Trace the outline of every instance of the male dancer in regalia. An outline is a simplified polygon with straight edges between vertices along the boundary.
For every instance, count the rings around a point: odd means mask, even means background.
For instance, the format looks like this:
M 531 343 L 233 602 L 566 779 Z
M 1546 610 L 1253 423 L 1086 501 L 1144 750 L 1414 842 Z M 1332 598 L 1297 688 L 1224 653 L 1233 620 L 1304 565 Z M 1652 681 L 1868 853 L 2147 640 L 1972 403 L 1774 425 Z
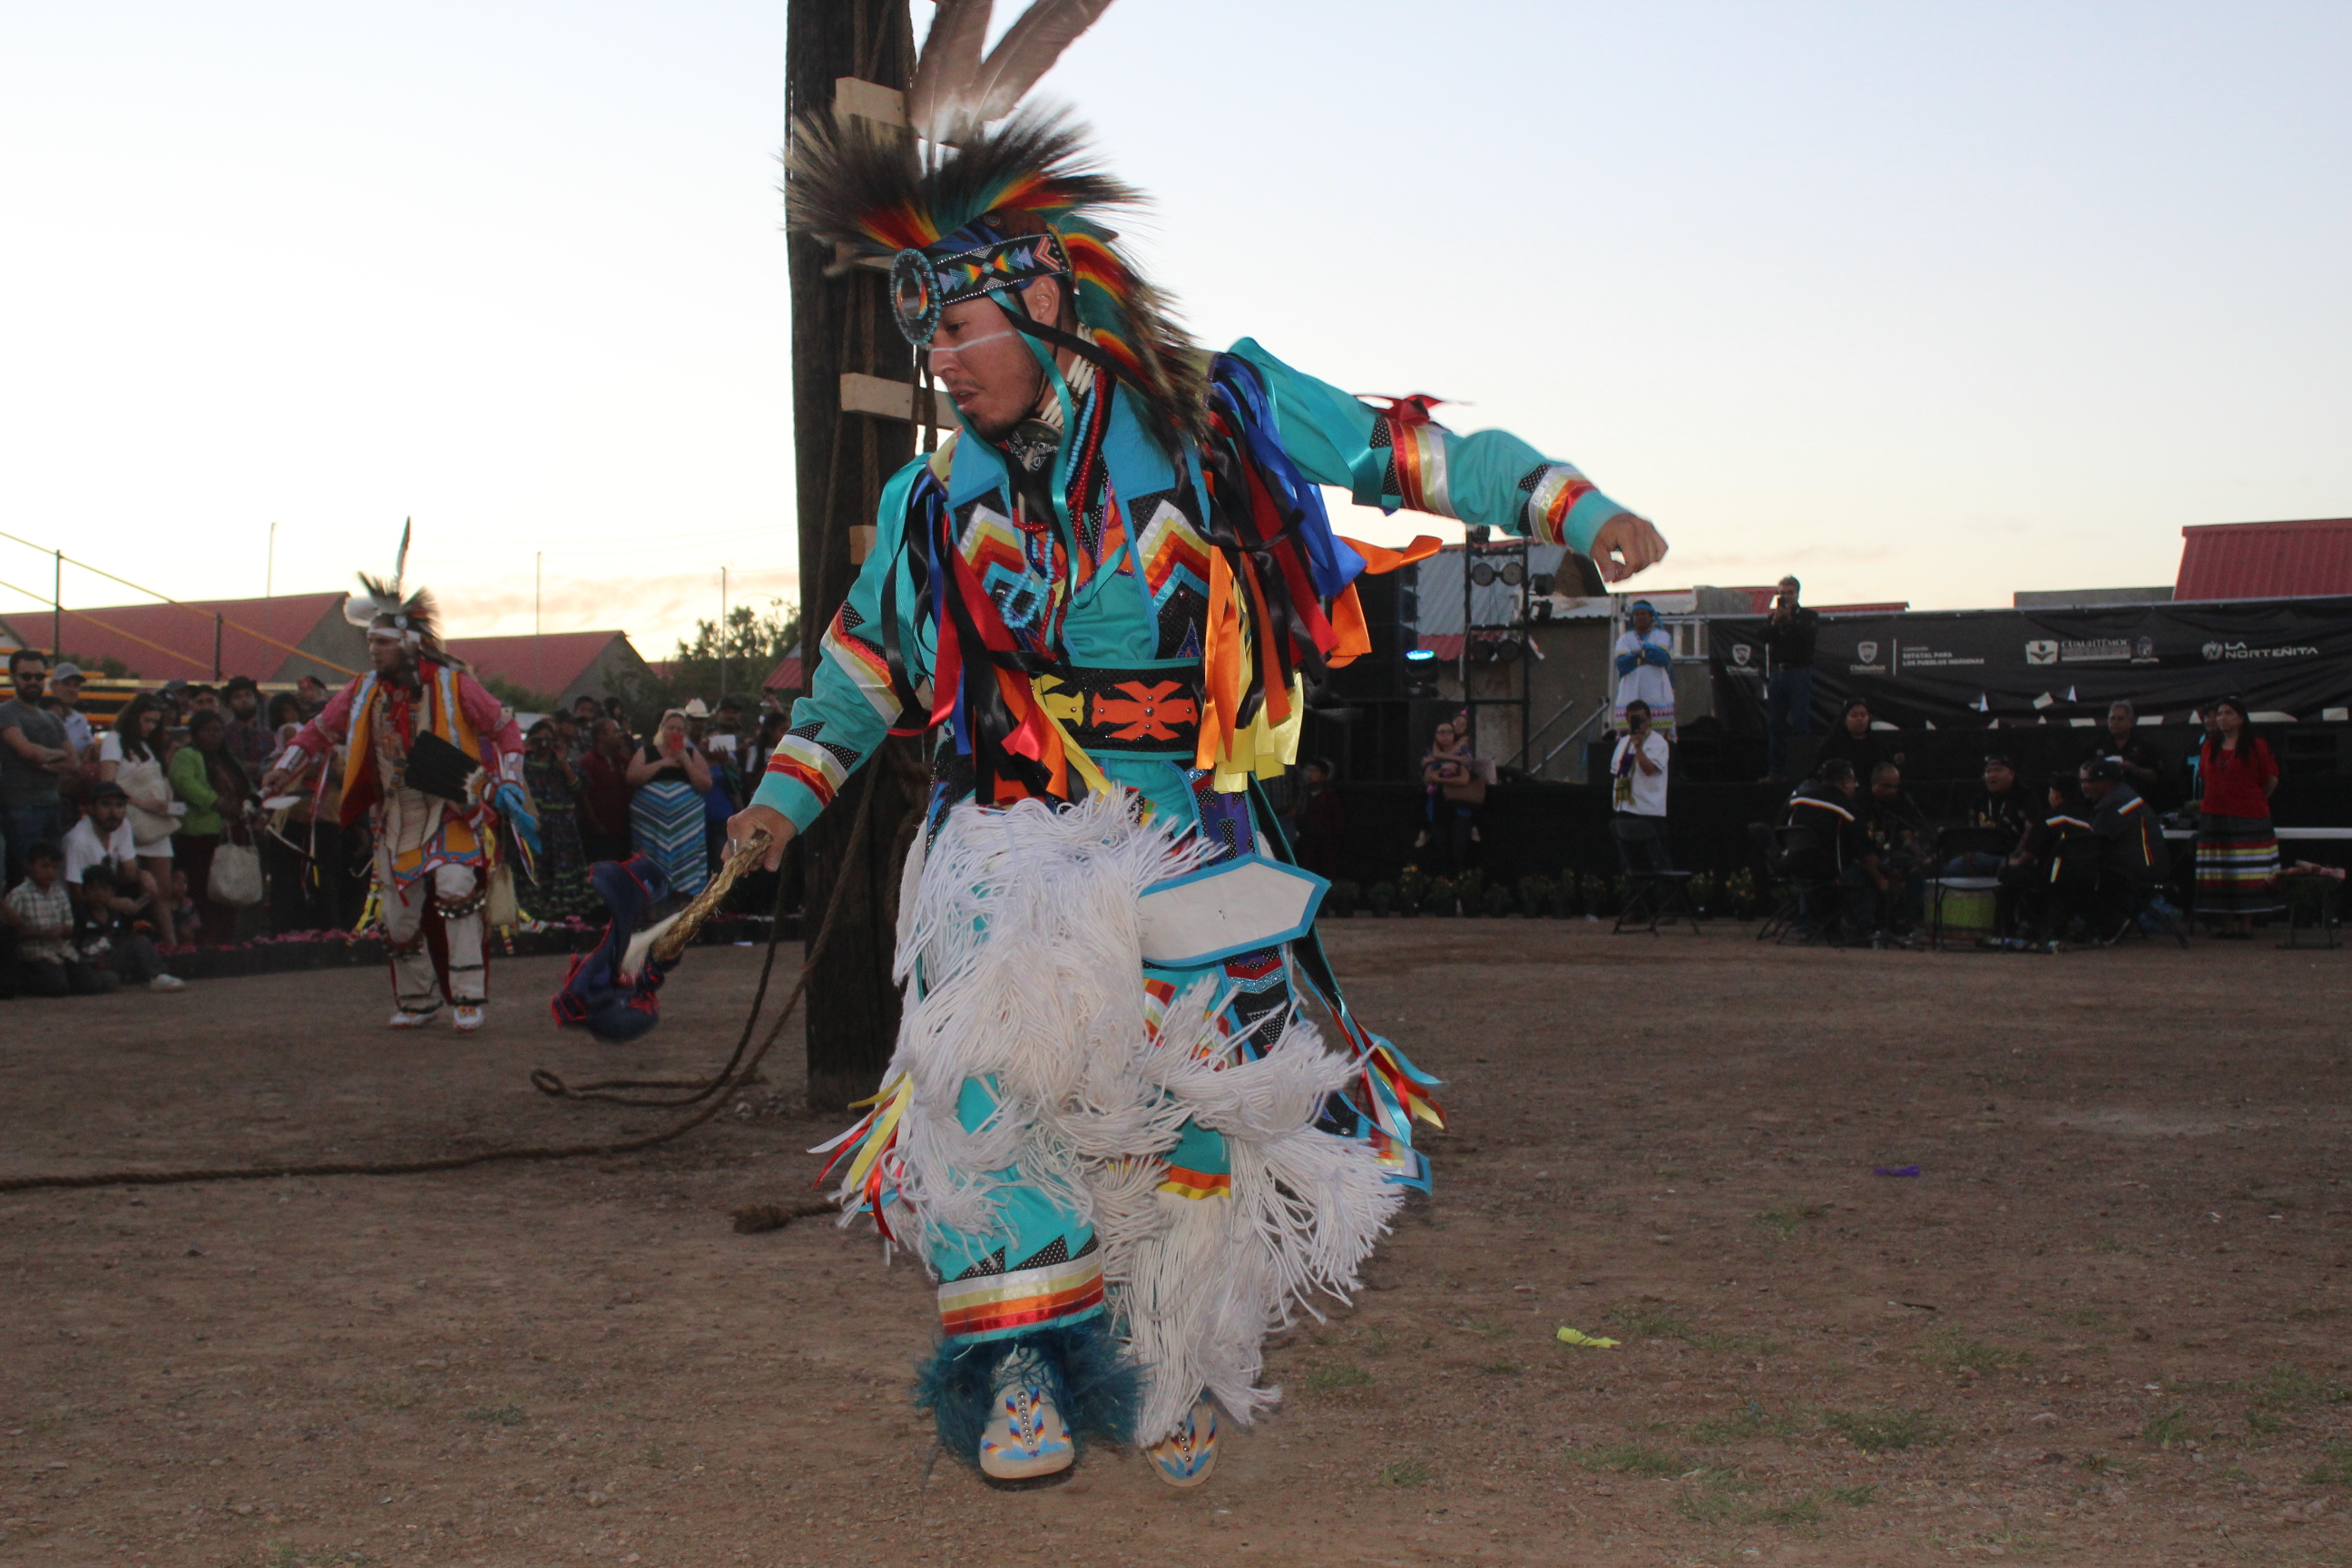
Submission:
M 283 792 L 338 744 L 346 745 L 341 823 L 347 826 L 367 813 L 374 834 L 373 865 L 376 909 L 389 947 L 396 1007 L 390 1026 L 412 1029 L 428 1025 L 447 999 L 459 1032 L 480 1027 L 486 998 L 484 911 L 499 852 L 499 823 L 528 830 L 529 818 L 520 784 L 523 742 L 510 711 L 441 647 L 434 603 L 425 590 L 403 598 L 397 577 L 389 585 L 362 575 L 362 592 L 349 600 L 346 617 L 365 627 L 373 670 L 352 680 L 300 730 L 261 784 L 265 795 Z M 429 795 L 409 778 L 412 756 L 425 736 L 454 747 L 465 760 Z M 467 783 L 461 774 L 468 764 L 481 770 Z
M 1586 551 L 1614 578 L 1658 560 L 1664 542 L 1570 467 L 1497 430 L 1460 437 L 1430 420 L 1427 398 L 1363 399 L 1296 371 L 1250 339 L 1218 355 L 1190 345 L 1105 222 L 1139 197 L 1097 169 L 1077 129 L 979 87 L 987 0 L 943 0 L 908 102 L 927 156 L 853 120 L 796 125 L 786 190 L 794 226 L 891 269 L 899 323 L 958 410 L 960 431 L 887 484 L 874 548 L 823 642 L 815 681 L 731 835 L 784 840 L 813 820 L 887 732 L 938 731 L 934 787 L 904 882 L 898 963 L 908 998 L 897 1051 L 869 1115 L 829 1147 L 840 1201 L 919 1255 L 939 1281 L 939 1344 L 918 1385 L 948 1450 L 1000 1480 L 1061 1471 L 1086 1432 L 1141 1445 L 1163 1480 L 1196 1485 L 1214 1463 L 1218 1414 L 1244 1424 L 1279 1394 L 1258 1384 L 1263 1338 L 1321 1292 L 1344 1297 L 1408 1185 L 1427 1185 L 1412 1124 L 1439 1121 L 1426 1077 L 1349 1013 L 1312 932 L 1322 880 L 1297 869 L 1255 778 L 1295 758 L 1307 679 L 1370 649 L 1353 579 L 1408 558 L 1334 534 L 1318 486 Z M 1004 37 L 984 79 L 1027 84 L 1045 64 L 997 68 L 1042 14 L 1099 11 L 1046 0 Z

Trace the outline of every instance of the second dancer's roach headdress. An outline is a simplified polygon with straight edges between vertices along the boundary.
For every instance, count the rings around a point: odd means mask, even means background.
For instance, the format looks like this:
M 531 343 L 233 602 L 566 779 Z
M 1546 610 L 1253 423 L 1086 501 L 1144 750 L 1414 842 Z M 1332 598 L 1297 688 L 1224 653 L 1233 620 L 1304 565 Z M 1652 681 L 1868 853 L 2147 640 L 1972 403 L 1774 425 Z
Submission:
M 1021 96 L 1109 0 L 1036 0 L 984 61 L 978 51 L 990 15 L 990 0 L 941 0 L 908 97 L 910 121 L 933 155 L 920 159 L 903 135 L 856 118 L 805 117 L 795 124 L 785 184 L 790 226 L 862 257 L 891 258 L 894 307 L 908 341 L 923 345 L 947 305 L 991 295 L 1034 337 L 1083 353 L 1129 385 L 1165 435 L 1193 432 L 1202 421 L 1205 363 L 1173 320 L 1167 297 L 1139 275 L 1102 218 L 1144 204 L 1140 193 L 1100 170 L 1082 127 L 1052 111 L 1017 107 Z M 1045 276 L 1065 280 L 1085 342 L 1074 342 L 1028 319 L 1011 291 Z
M 438 608 L 430 592 L 421 587 L 404 594 L 404 581 L 413 520 L 404 522 L 394 574 L 388 581 L 359 573 L 361 591 L 348 597 L 344 613 L 349 623 L 366 629 L 373 635 L 395 637 L 410 648 L 443 657 Z

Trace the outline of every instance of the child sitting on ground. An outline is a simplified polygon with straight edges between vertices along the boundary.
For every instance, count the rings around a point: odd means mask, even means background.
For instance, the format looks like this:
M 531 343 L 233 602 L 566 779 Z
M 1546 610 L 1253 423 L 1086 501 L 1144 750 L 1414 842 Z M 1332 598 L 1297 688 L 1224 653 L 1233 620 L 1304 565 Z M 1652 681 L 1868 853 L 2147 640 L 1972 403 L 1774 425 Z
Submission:
M 100 862 L 85 868 L 80 887 L 80 952 L 83 961 L 94 968 L 111 971 L 124 984 L 145 985 L 150 991 L 165 992 L 184 989 L 184 982 L 167 973 L 155 945 L 136 918 L 152 900 L 152 894 L 123 875 L 113 862 Z
M 36 842 L 25 854 L 26 879 L 6 893 L 4 906 L 18 943 L 14 986 L 19 994 L 53 997 L 101 994 L 113 990 L 118 983 L 113 973 L 96 969 L 83 960 L 74 942 L 75 913 L 61 879 L 64 853 L 55 841 Z

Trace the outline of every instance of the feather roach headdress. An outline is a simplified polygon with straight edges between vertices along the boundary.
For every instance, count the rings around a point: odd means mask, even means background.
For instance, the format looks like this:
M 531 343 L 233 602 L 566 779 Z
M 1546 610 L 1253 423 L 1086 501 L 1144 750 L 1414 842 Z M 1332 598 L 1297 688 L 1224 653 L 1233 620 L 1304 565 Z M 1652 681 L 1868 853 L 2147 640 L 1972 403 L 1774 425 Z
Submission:
M 440 653 L 440 623 L 437 606 L 430 592 L 421 587 L 404 595 L 403 582 L 414 520 L 404 521 L 394 574 L 388 582 L 362 572 L 357 575 L 362 590 L 348 598 L 344 608 L 347 621 L 370 631 L 395 634 L 411 648 Z
M 908 95 L 909 122 L 928 145 L 919 151 L 902 134 L 856 117 L 804 117 L 794 125 L 785 187 L 790 226 L 837 245 L 856 257 L 891 259 L 893 296 L 902 331 L 918 346 L 927 342 L 944 308 L 987 293 L 1019 315 L 1008 291 L 1046 276 L 1064 279 L 1087 342 L 1071 341 L 1046 324 L 1024 326 L 1033 336 L 1083 353 L 1128 384 L 1164 431 L 1192 432 L 1201 423 L 1205 362 L 1174 321 L 1167 297 L 1139 275 L 1102 217 L 1145 205 L 1140 193 L 1100 169 L 1083 128 L 1057 112 L 1017 106 L 1022 95 L 1110 0 L 1035 0 L 984 60 L 980 53 L 992 0 L 941 0 Z

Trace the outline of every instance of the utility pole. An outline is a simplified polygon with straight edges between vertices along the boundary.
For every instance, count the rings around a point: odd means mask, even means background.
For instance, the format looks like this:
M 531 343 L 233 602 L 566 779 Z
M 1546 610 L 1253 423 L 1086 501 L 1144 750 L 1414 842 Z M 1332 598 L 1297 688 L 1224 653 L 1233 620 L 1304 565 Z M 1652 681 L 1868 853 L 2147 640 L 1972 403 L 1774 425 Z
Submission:
M 534 582 L 534 633 L 532 689 L 535 692 L 543 690 L 543 661 L 541 656 L 541 638 L 543 635 L 543 552 L 535 552 Z
M 62 658 L 62 552 L 60 548 L 53 551 L 53 621 L 50 657 L 53 661 Z
M 268 550 L 266 557 L 265 597 L 274 597 L 274 547 L 278 523 L 274 521 L 269 523 Z
M 887 477 L 915 456 L 912 422 L 845 411 L 843 377 L 856 373 L 913 386 L 914 360 L 890 310 L 887 274 L 864 267 L 836 268 L 830 247 L 805 236 L 787 238 L 792 303 L 793 382 L 803 669 L 815 670 L 821 635 L 848 595 Z M 913 829 L 927 778 L 919 742 L 887 740 L 799 841 L 803 855 L 804 939 L 812 944 L 845 873 L 847 877 L 824 964 L 811 974 L 806 1004 L 808 1089 L 811 1109 L 835 1112 L 877 1089 L 894 1045 L 900 1001 L 891 977 L 899 861 Z M 872 85 L 846 89 L 860 106 L 893 101 L 909 85 L 916 51 L 908 0 L 789 0 L 787 10 L 787 148 L 793 119 L 832 110 L 842 80 Z M 866 789 L 879 789 L 859 843 L 849 833 Z
M 728 566 L 721 565 L 721 615 L 719 618 L 717 647 L 719 658 L 718 698 L 722 702 L 727 695 L 728 581 Z

